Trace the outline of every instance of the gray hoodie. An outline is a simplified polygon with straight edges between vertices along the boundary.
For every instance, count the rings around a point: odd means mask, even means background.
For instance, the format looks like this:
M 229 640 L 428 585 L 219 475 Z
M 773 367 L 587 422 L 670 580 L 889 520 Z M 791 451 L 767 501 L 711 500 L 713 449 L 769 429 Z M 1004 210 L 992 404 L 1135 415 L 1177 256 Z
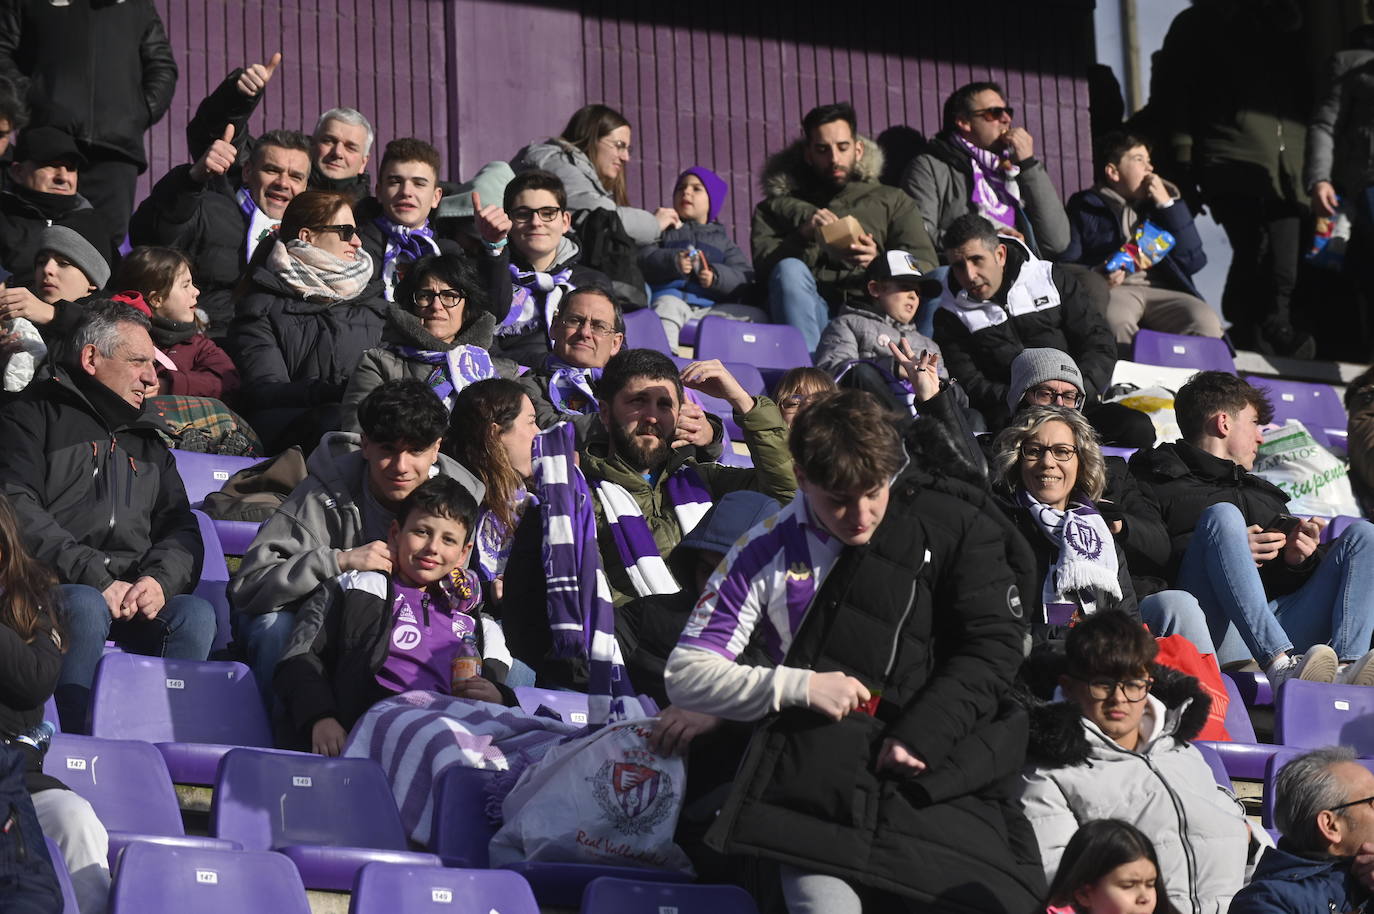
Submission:
M 917 355 L 924 349 L 938 355 L 941 349 L 932 339 L 920 333 L 915 323 L 902 323 L 876 309 L 851 306 L 844 306 L 834 319 L 824 329 L 814 357 L 815 366 L 832 373 L 850 361 L 863 359 L 872 361 L 895 373 L 894 361 L 888 348 L 888 341 L 900 344 L 903 339 L 907 340 Z M 949 378 L 942 360 L 937 368 L 940 378 Z
M 338 552 L 364 544 L 363 500 L 367 465 L 362 454 L 359 434 L 336 432 L 325 435 L 307 462 L 308 475 L 258 531 L 227 591 L 234 609 L 250 616 L 291 609 L 321 583 L 341 575 Z M 486 490 L 482 482 L 462 465 L 440 453 L 432 473 L 454 477 L 470 491 L 480 505 Z

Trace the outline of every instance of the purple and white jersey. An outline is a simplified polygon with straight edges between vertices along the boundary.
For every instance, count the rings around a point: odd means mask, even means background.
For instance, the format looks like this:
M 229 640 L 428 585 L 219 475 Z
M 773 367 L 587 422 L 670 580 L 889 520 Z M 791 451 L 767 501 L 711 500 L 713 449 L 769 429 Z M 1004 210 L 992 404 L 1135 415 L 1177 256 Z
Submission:
M 709 650 L 731 660 L 738 658 L 759 626 L 763 647 L 774 663 L 781 663 L 823 580 L 833 568 L 844 546 L 811 517 L 804 497 L 799 496 L 777 514 L 756 525 L 737 542 L 709 580 L 679 639 L 679 646 Z

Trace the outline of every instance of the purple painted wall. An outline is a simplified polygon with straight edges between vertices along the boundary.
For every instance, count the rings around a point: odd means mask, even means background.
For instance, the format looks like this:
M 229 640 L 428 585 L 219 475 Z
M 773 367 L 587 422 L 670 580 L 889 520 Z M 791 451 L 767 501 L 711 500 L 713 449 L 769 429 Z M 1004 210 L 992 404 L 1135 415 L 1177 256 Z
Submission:
M 1092 59 L 1092 0 L 988 0 L 979 4 L 869 1 L 858 13 L 816 0 L 701 0 L 688 4 L 593 0 L 581 4 L 448 0 L 157 0 L 183 72 L 172 110 L 149 134 L 151 170 L 142 180 L 143 192 L 169 167 L 185 160 L 184 127 L 198 102 L 230 69 L 283 51 L 284 60 L 251 127 L 256 132 L 276 126 L 311 126 L 319 112 L 338 103 L 357 107 L 371 118 L 379 134 L 371 172 L 386 141 L 405 134 L 428 138 L 449 155 L 450 178 L 462 179 L 491 159 L 509 159 L 523 144 L 558 133 L 573 109 L 590 100 L 619 108 L 634 125 L 634 157 L 629 174 L 631 201 L 650 209 L 668 202 L 674 177 L 690 164 L 709 164 L 731 183 L 732 195 L 722 218 L 743 244 L 764 160 L 796 137 L 803 111 L 823 101 L 851 100 L 859 113 L 862 131 L 871 136 L 905 124 L 927 135 L 938 129 L 943 98 L 958 85 L 978 78 L 1000 81 L 1064 197 L 1088 183 L 1091 159 L 1084 71 Z

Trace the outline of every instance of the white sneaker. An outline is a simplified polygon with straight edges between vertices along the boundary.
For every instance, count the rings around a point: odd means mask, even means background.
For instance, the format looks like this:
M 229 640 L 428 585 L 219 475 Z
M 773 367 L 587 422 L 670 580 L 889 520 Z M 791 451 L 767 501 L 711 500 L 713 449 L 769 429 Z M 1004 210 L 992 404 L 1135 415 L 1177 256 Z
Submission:
M 1342 684 L 1365 686 L 1374 686 L 1374 650 L 1371 650 L 1360 658 L 1345 665 L 1339 672 L 1335 681 Z
M 1266 672 L 1272 690 L 1276 694 L 1283 683 L 1293 679 L 1317 682 L 1334 682 L 1339 668 L 1339 660 L 1334 650 L 1329 645 L 1315 645 L 1302 655 L 1290 655 L 1288 664 L 1281 667 L 1271 666 Z

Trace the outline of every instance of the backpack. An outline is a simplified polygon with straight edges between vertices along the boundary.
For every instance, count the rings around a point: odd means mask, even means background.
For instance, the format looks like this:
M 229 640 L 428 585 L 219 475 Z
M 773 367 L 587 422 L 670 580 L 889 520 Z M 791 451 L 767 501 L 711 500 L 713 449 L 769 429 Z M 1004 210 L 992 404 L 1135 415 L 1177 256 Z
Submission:
M 618 212 L 613 209 L 580 210 L 574 214 L 573 224 L 581 249 L 579 263 L 603 273 L 612 280 L 613 286 L 623 308 L 631 310 L 648 307 L 645 278 L 639 264 L 639 248 L 626 231 Z
M 60 914 L 64 906 L 60 888 L 32 800 L 26 786 L 26 757 L 23 751 L 0 743 L 0 914 Z
M 231 521 L 265 522 L 307 476 L 306 460 L 300 447 L 292 447 L 275 456 L 234 473 L 219 491 L 208 494 L 204 500 L 202 508 L 211 519 Z

